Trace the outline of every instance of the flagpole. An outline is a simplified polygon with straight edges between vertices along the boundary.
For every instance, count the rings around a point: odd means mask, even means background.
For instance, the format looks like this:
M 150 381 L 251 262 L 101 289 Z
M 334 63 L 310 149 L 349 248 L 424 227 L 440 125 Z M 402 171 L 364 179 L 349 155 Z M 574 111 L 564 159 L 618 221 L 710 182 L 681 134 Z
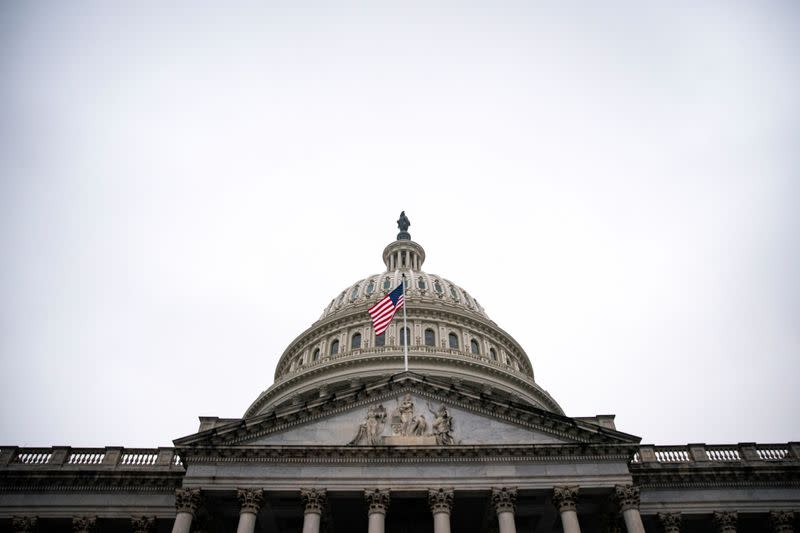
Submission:
M 403 309 L 403 326 L 404 348 L 404 359 L 405 371 L 408 372 L 408 337 L 407 320 L 406 311 L 405 290 L 405 274 L 402 274 L 403 298 L 404 298 Z

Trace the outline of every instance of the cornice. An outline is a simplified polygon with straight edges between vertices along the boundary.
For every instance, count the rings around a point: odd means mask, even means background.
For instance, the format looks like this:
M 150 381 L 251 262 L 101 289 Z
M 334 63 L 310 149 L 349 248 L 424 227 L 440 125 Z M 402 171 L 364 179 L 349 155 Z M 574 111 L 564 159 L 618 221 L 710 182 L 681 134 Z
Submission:
M 636 485 L 645 488 L 723 488 L 746 487 L 800 487 L 800 465 L 795 461 L 777 461 L 773 462 L 738 464 L 733 463 L 704 465 L 689 464 L 671 465 L 654 465 L 630 464 L 629 469 Z
M 39 470 L 28 471 L 17 470 L 0 473 L 0 493 L 41 492 L 82 492 L 172 494 L 181 485 L 185 472 L 181 471 L 165 472 L 144 471 L 136 472 L 129 471 L 109 473 L 99 472 Z
M 179 453 L 191 464 L 264 463 L 293 464 L 372 464 L 461 463 L 488 462 L 495 463 L 560 463 L 566 461 L 573 463 L 598 462 L 626 462 L 635 449 L 633 445 L 570 444 L 566 445 L 535 445 L 473 446 L 457 445 L 445 447 L 435 446 L 409 446 L 405 447 L 367 446 L 352 447 L 346 446 L 211 446 L 179 448 Z

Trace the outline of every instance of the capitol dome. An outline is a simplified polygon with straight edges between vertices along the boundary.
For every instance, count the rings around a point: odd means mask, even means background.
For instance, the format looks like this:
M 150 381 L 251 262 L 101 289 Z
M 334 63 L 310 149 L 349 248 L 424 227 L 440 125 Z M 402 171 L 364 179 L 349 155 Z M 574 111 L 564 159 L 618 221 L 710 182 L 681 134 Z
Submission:
M 391 378 L 404 370 L 403 313 L 398 313 L 384 334 L 376 337 L 367 310 L 405 280 L 405 300 L 409 371 L 425 378 L 493 400 L 523 404 L 559 414 L 564 412 L 551 396 L 535 383 L 531 361 L 521 346 L 492 320 L 477 300 L 462 287 L 443 277 L 422 271 L 426 251 L 411 239 L 401 213 L 400 234 L 382 252 L 385 271 L 362 278 L 338 293 L 323 310 L 321 317 L 287 347 L 277 363 L 274 384 L 260 395 L 245 413 L 245 417 L 268 413 L 284 406 L 295 406 Z

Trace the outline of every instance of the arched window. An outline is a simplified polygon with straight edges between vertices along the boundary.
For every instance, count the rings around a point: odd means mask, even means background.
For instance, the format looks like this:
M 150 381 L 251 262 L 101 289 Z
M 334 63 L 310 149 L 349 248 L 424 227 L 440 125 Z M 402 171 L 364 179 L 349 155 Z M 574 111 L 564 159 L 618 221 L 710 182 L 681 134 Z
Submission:
M 362 337 L 360 333 L 354 333 L 351 338 L 351 349 L 357 349 L 361 347 L 361 345 Z
M 426 346 L 435 346 L 435 333 L 433 329 L 429 328 L 425 330 L 424 335 L 424 341 Z
M 355 287 L 354 285 L 352 292 L 351 291 L 350 301 L 353 302 L 357 299 L 358 295 L 359 287 L 357 284 Z
M 387 276 L 384 280 L 383 285 L 383 289 L 385 290 L 389 290 L 391 287 L 391 279 L 388 277 Z
M 345 295 L 344 291 L 338 298 L 336 302 L 336 306 L 339 307 L 342 303 Z
M 470 344 L 471 353 L 475 355 L 480 355 L 480 349 L 478 341 L 474 339 L 471 339 Z
M 334 340 L 331 344 L 330 349 L 330 354 L 331 356 L 336 355 L 339 353 L 339 342 L 338 340 Z
M 375 346 L 381 347 L 386 345 L 385 344 L 386 339 L 385 336 L 385 332 L 380 335 L 377 335 L 375 339 Z
M 417 278 L 417 285 L 420 290 L 426 290 L 427 286 L 425 280 L 421 276 Z
M 498 360 L 497 355 L 497 354 L 494 348 L 490 348 L 490 356 L 492 360 L 496 361 Z
M 410 345 L 411 338 L 411 334 L 409 328 L 401 328 L 399 333 L 400 337 L 400 345 L 405 347 L 406 343 L 406 339 L 407 339 Z
M 449 347 L 452 349 L 457 349 L 459 348 L 459 344 L 458 337 L 455 333 L 450 333 L 448 336 L 449 343 Z
M 319 348 L 318 348 L 314 350 L 312 357 L 312 361 L 318 361 L 320 358 L 320 352 Z
M 371 278 L 366 288 L 366 294 L 369 295 L 373 294 L 373 293 L 375 289 L 375 280 Z
M 507 356 L 506 355 L 505 361 L 506 365 L 512 366 L 511 365 L 512 363 L 510 358 Z

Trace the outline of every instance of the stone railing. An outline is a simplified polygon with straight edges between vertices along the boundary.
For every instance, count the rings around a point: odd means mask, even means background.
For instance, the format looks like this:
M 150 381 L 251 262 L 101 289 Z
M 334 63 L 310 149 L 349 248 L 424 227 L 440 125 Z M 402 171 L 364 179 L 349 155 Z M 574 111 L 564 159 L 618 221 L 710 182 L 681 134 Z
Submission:
M 653 463 L 662 464 L 687 463 L 703 464 L 722 463 L 738 463 L 786 461 L 800 461 L 800 442 L 790 442 L 786 444 L 768 444 L 742 443 L 731 445 L 720 445 L 690 444 L 682 446 L 666 446 L 642 445 L 632 459 L 631 463 L 644 465 Z
M 149 448 L 145 449 L 116 447 L 92 448 L 55 447 L 51 448 L 22 448 L 11 446 L 0 447 L 0 468 L 51 468 L 74 469 L 133 469 L 148 468 L 184 470 L 180 458 L 173 448 Z

